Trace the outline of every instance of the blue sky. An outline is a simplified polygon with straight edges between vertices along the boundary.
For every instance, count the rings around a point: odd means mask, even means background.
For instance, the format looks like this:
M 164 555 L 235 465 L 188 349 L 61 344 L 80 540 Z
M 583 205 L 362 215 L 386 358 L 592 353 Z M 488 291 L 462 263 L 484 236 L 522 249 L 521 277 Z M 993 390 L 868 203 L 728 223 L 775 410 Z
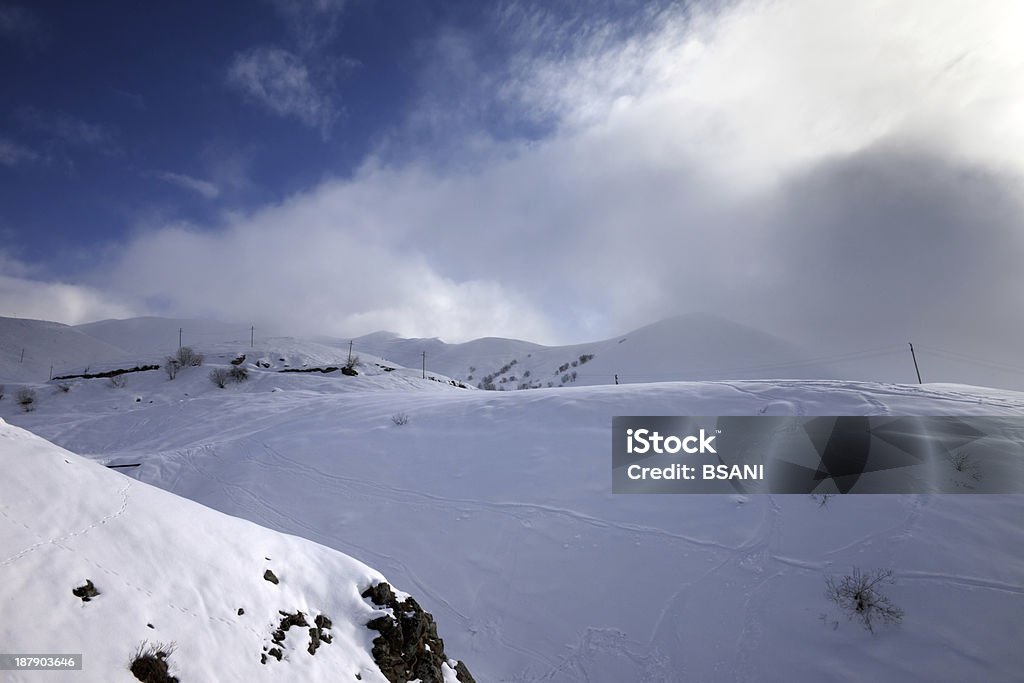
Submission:
M 349 176 L 389 128 L 398 125 L 416 95 L 419 57 L 431 35 L 447 25 L 468 26 L 480 21 L 474 3 L 444 7 L 421 3 L 380 3 L 360 1 L 287 9 L 287 3 L 255 2 L 220 3 L 186 2 L 144 6 L 137 3 L 39 3 L 5 6 L 7 15 L 16 17 L 0 45 L 6 76 L 0 84 L 3 139 L 22 151 L 22 161 L 0 166 L 3 226 L 16 232 L 19 257 L 44 261 L 53 255 L 55 244 L 70 250 L 123 236 L 141 218 L 152 214 L 208 222 L 221 211 L 274 202 L 314 184 L 325 175 Z M 307 88 L 286 85 L 282 94 L 313 100 L 319 111 L 304 113 L 305 101 L 274 109 L 239 78 L 232 78 L 232 68 L 268 53 L 291 56 L 299 70 L 306 70 Z
M 606 0 L 547 2 L 386 2 L 382 0 L 267 0 L 239 3 L 22 3 L 0 2 L 0 314 L 75 322 L 147 314 L 247 320 L 299 333 L 354 335 L 381 329 L 454 340 L 493 335 L 563 343 L 610 336 L 676 313 L 712 312 L 822 350 L 854 351 L 910 341 L 1012 367 L 1024 334 L 1024 233 L 1024 49 L 1014 28 L 1024 22 L 1024 6 L 1011 0 L 959 0 L 849 3 L 844 0 L 729 0 L 689 3 Z

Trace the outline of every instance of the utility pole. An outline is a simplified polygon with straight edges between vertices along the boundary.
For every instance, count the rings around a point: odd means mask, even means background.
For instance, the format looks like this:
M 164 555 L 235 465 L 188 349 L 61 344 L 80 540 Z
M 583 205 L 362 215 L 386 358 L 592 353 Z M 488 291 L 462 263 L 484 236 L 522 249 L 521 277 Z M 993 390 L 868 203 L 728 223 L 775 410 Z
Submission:
M 24 347 L 21 351 L 21 357 L 19 362 L 22 363 L 23 363 L 25 351 Z
M 913 344 L 908 342 L 912 356 L 914 364 L 915 370 L 919 384 L 922 384 L 921 376 L 916 359 L 916 355 L 914 351 Z
M 182 347 L 182 329 L 183 328 L 179 327 L 179 351 Z
M 53 378 L 53 365 L 51 365 L 50 368 L 49 375 L 49 379 L 52 380 Z
M 423 351 L 422 354 L 422 376 L 425 380 L 425 351 Z
M 348 362 L 351 363 L 352 357 L 352 352 L 353 342 L 354 341 L 350 340 L 350 343 L 348 355 Z
M 254 326 L 251 326 L 251 347 L 254 347 Z

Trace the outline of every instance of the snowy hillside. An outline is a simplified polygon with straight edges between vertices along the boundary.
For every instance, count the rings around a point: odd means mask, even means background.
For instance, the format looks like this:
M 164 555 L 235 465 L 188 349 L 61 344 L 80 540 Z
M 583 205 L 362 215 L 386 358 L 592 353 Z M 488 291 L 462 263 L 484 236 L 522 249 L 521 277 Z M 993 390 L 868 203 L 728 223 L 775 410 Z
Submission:
M 567 346 L 547 347 L 523 341 L 506 339 L 480 339 L 460 344 L 448 344 L 436 339 L 404 339 L 372 335 L 354 340 L 357 346 L 411 368 L 419 366 L 425 351 L 428 368 L 482 388 L 490 385 L 499 390 L 614 384 L 617 376 L 621 384 L 677 380 L 787 378 L 832 378 L 837 376 L 835 370 L 806 360 L 812 355 L 795 345 L 757 330 L 706 314 L 693 314 L 673 317 L 607 340 Z
M 371 656 L 374 633 L 365 624 L 391 611 L 377 608 L 360 594 L 385 578 L 362 563 L 312 542 L 274 532 L 215 511 L 111 471 L 0 421 L 0 538 L 0 579 L 2 583 L 0 640 L 6 652 L 83 654 L 82 672 L 64 673 L 65 680 L 130 681 L 129 663 L 140 650 L 166 651 L 170 673 L 185 681 L 357 680 L 387 682 Z M 4 681 L 35 681 L 48 674 L 7 671 Z
M 51 367 L 84 366 L 122 360 L 126 355 L 122 349 L 90 336 L 72 327 L 58 323 L 34 320 L 0 317 L 0 381 L 42 381 L 48 379 Z
M 50 322 L 0 317 L 0 381 L 36 383 L 47 381 L 51 376 L 57 380 L 145 366 L 162 366 L 166 357 L 177 353 L 179 333 L 185 346 L 193 346 L 212 363 L 224 365 L 240 358 L 248 366 L 275 372 L 315 371 L 335 368 L 334 373 L 349 361 L 348 348 L 294 337 L 250 335 L 250 328 L 241 325 L 199 320 L 181 320 L 150 317 L 104 321 L 72 327 Z M 373 375 L 385 371 L 410 376 L 422 374 L 418 363 L 410 370 L 393 362 L 385 363 L 364 350 L 358 357 L 362 375 Z M 433 371 L 434 379 L 447 383 L 451 378 Z M 131 377 L 142 376 L 132 372 Z
M 267 369 L 246 358 L 249 380 L 218 389 L 206 378 L 211 367 L 227 367 L 229 352 L 197 348 L 208 356 L 208 366 L 184 369 L 173 382 L 161 372 L 135 373 L 118 389 L 104 380 L 74 380 L 66 393 L 51 383 L 35 384 L 39 402 L 27 413 L 7 397 L 0 401 L 0 416 L 95 461 L 140 466 L 102 474 L 103 503 L 119 510 L 120 490 L 103 482 L 145 482 L 234 516 L 341 551 L 378 569 L 435 615 L 448 651 L 466 660 L 479 681 L 598 683 L 695 681 L 1019 681 L 1024 637 L 1024 495 L 838 496 L 823 501 L 806 496 L 612 495 L 609 427 L 615 415 L 1024 415 L 1024 393 L 958 385 L 905 385 L 826 380 L 740 380 L 638 383 L 500 392 L 473 391 L 421 378 L 418 366 L 388 371 L 371 361 L 355 377 L 315 373 L 279 373 L 281 362 Z M 894 572 L 883 592 L 905 613 L 902 623 L 867 631 L 825 597 L 826 583 L 856 569 Z M 253 578 L 261 590 L 262 558 L 310 557 L 301 566 L 335 567 L 339 559 L 312 559 L 313 550 L 250 552 L 232 541 L 239 562 L 223 570 L 246 592 Z M 637 369 L 676 348 L 640 331 L 595 352 L 585 369 L 633 342 L 639 356 L 622 356 Z M 260 603 L 260 609 L 332 609 L 310 582 L 294 606 Z M 38 505 L 53 495 L 21 480 Z M 321 342 L 317 347 L 342 360 L 348 348 Z M 224 605 L 205 593 L 201 603 L 211 614 Z M 68 568 L 64 583 L 96 577 Z M 231 529 L 253 549 L 263 541 Z M 146 636 L 124 630 L 129 647 Z M 291 577 L 301 564 L 282 565 Z M 112 514 L 102 507 L 86 519 Z M 360 578 L 349 573 L 357 597 Z M 63 479 L 50 492 L 72 484 Z

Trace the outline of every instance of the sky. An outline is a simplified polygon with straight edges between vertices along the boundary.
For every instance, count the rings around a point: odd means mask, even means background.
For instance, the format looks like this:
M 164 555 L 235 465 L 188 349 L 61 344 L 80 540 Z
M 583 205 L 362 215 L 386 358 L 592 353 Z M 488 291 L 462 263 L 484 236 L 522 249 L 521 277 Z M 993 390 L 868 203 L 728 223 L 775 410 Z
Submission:
M 489 335 L 561 344 L 608 337 L 678 313 L 709 312 L 780 335 L 824 356 L 913 341 L 973 366 L 1024 378 L 1024 87 L 1024 5 L 1014 0 L 745 0 L 681 3 L 614 0 L 488 3 L 363 0 L 272 0 L 232 3 L 0 2 L 0 314 L 73 323 L 145 314 L 253 321 L 301 334 L 357 335 L 378 330 L 457 341 Z

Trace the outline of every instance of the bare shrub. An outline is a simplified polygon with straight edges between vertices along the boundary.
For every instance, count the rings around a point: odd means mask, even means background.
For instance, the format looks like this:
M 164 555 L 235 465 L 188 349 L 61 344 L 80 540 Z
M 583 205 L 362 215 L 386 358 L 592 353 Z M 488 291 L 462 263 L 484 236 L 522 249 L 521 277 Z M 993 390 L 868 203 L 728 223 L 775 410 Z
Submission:
M 838 583 L 833 576 L 826 579 L 826 597 L 837 604 L 842 611 L 846 613 L 850 619 L 858 619 L 866 629 L 874 633 L 876 624 L 900 624 L 905 613 L 877 590 L 881 583 L 894 583 L 893 571 L 889 569 L 878 569 L 866 572 L 854 566 L 851 573 L 841 578 Z
M 958 451 L 950 457 L 950 462 L 955 471 L 965 474 L 975 481 L 980 480 L 981 476 L 980 469 L 978 463 L 973 460 L 968 451 Z
M 22 408 L 26 412 L 30 412 L 34 409 L 37 402 L 37 395 L 35 391 L 29 388 L 22 388 L 15 394 L 16 401 Z
M 66 382 L 61 382 L 56 385 L 57 389 L 60 393 L 66 393 L 70 392 L 71 388 L 71 384 Z
M 136 678 L 144 683 L 178 683 L 179 679 L 170 674 L 168 660 L 175 648 L 174 644 L 150 643 L 143 641 L 136 650 L 129 663 L 129 669 Z
M 391 418 L 393 423 L 397 426 L 403 426 L 409 422 L 409 416 L 404 413 L 396 413 Z
M 362 363 L 358 355 L 351 355 L 347 360 L 343 367 L 349 370 L 353 370 Z
M 229 371 L 229 376 L 230 380 L 239 383 L 246 381 L 249 377 L 249 373 L 246 368 L 239 366 L 233 366 Z
M 202 365 L 204 361 L 204 357 L 201 353 L 196 352 L 190 347 L 180 347 L 175 357 L 181 365 L 183 367 L 197 367 Z
M 169 380 L 174 380 L 176 377 L 182 366 L 179 360 L 174 357 L 169 356 L 165 358 L 164 367 L 165 371 L 168 376 Z
M 127 384 L 127 377 L 124 375 L 114 375 L 109 378 L 109 385 L 113 388 L 119 389 L 121 388 L 125 388 Z
M 230 379 L 230 374 L 228 370 L 221 368 L 215 368 L 210 372 L 209 377 L 214 384 L 220 388 L 225 388 Z

